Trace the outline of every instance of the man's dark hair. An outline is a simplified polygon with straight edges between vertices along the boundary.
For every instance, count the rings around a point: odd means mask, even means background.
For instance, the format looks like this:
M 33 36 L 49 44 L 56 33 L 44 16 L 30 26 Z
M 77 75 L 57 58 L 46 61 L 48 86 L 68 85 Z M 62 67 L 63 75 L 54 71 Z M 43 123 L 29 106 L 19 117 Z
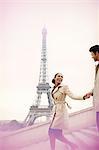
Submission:
M 92 46 L 89 50 L 89 51 L 94 53 L 95 55 L 97 51 L 99 54 L 99 45 L 94 45 L 96 46 Z

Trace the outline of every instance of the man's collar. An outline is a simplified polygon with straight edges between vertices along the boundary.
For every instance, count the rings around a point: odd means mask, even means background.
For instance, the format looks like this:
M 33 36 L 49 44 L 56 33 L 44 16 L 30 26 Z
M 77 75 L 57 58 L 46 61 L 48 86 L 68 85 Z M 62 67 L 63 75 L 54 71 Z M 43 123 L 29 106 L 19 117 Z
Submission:
M 95 66 L 99 65 L 99 61 L 96 61 L 95 64 Z

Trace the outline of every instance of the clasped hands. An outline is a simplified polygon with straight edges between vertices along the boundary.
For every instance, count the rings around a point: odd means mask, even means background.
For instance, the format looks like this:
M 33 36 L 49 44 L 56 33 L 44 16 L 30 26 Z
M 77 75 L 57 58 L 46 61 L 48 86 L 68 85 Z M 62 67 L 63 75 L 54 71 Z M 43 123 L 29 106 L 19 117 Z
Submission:
M 94 93 L 88 92 L 90 93 L 86 93 L 83 97 L 84 100 L 89 98 L 94 95 L 92 94 Z

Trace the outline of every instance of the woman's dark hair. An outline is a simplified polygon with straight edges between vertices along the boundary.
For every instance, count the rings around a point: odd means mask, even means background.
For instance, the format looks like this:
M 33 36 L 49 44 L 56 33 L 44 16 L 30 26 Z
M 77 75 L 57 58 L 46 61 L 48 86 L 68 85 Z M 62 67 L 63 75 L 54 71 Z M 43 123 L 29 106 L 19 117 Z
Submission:
M 53 79 L 52 78 L 52 83 L 55 84 L 55 80 L 56 76 L 60 73 L 56 73 Z
M 99 45 L 94 45 L 96 46 L 92 46 L 89 50 L 89 51 L 94 53 L 95 55 L 97 51 L 99 54 Z

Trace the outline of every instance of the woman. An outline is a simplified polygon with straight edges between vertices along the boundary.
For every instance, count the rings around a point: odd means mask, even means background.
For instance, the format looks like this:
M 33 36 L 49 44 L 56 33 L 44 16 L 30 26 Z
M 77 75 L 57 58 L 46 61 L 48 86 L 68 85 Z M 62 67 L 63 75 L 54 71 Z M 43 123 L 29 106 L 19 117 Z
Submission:
M 49 128 L 49 132 L 50 142 L 51 150 L 55 150 L 55 140 L 57 139 L 61 141 L 66 144 L 69 144 L 73 150 L 77 148 L 77 145 L 71 142 L 64 137 L 62 133 L 62 130 L 67 129 L 68 131 L 68 114 L 67 110 L 66 105 L 68 106 L 68 103 L 64 101 L 67 94 L 70 98 L 78 100 L 83 100 L 87 97 L 82 97 L 73 95 L 71 91 L 69 90 L 68 86 L 61 85 L 61 84 L 63 80 L 63 75 L 61 73 L 57 73 L 56 75 L 55 73 L 54 80 L 53 78 L 52 82 L 54 85 L 53 89 L 51 93 L 54 101 L 53 114 L 52 120 Z

